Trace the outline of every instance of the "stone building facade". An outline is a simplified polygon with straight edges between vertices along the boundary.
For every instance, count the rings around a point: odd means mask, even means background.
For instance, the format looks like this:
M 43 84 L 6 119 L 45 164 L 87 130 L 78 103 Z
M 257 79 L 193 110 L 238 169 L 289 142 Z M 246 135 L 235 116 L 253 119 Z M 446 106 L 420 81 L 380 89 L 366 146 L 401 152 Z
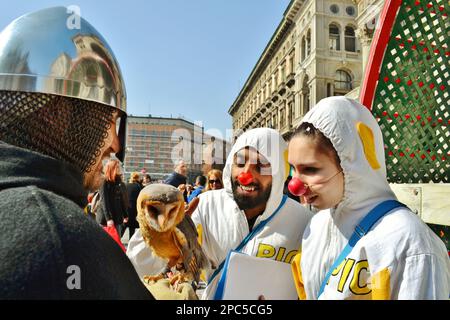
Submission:
M 133 171 L 148 173 L 154 181 L 163 180 L 172 172 L 179 160 L 184 160 L 188 168 L 188 182 L 194 183 L 197 175 L 206 175 L 209 170 L 213 168 L 222 170 L 230 147 L 228 142 L 205 133 L 203 128 L 197 124 L 181 118 L 172 118 L 145 116 L 134 116 L 130 115 L 127 119 L 127 129 L 126 154 L 124 164 L 124 171 L 127 179 Z
M 292 0 L 287 8 L 279 25 L 256 64 L 238 96 L 228 111 L 233 119 L 233 128 L 237 135 L 242 132 L 255 127 L 271 127 L 278 130 L 287 139 L 305 113 L 323 98 L 334 95 L 345 95 L 360 85 L 362 74 L 362 58 L 360 41 L 356 38 L 358 9 L 353 0 Z

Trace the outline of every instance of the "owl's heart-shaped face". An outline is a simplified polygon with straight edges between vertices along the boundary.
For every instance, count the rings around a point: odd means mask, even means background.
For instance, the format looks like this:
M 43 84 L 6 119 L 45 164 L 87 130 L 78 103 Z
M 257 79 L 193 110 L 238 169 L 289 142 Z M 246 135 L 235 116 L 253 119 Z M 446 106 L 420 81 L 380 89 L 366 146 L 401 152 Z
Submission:
M 176 188 L 170 185 L 162 184 L 151 184 L 142 189 L 137 200 L 137 206 L 140 223 L 143 223 L 155 231 L 160 232 L 165 232 L 174 228 L 184 219 L 184 199 L 182 193 Z
M 181 202 L 164 203 L 157 201 L 147 200 L 143 200 L 141 207 L 145 214 L 145 218 L 149 226 L 153 229 L 159 232 L 163 232 L 174 228 L 177 224 L 179 219 L 178 219 L 180 214 L 183 214 L 184 210 L 183 203 Z

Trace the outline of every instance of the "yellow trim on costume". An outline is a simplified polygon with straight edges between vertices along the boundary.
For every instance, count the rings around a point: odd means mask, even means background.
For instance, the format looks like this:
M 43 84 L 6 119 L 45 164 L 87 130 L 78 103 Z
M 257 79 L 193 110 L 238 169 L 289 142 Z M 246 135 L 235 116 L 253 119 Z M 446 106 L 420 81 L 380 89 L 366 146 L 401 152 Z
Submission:
M 297 253 L 291 263 L 291 268 L 294 280 L 294 282 L 297 292 L 298 296 L 300 300 L 306 300 L 306 293 L 304 287 L 301 269 L 300 263 L 301 259 L 301 253 Z
M 203 229 L 201 224 L 198 224 L 196 228 L 197 229 L 198 237 L 197 239 L 200 246 L 202 245 L 202 235 Z
M 382 168 L 381 167 L 377 159 L 375 148 L 375 143 L 373 133 L 370 127 L 361 122 L 357 122 L 356 126 L 359 136 L 362 142 L 363 146 L 364 153 L 367 160 L 371 167 L 375 170 Z
M 288 161 L 288 149 L 286 149 L 283 154 L 283 157 L 285 164 L 284 180 L 286 180 L 290 173 L 290 165 Z
M 374 275 L 372 276 L 371 281 L 372 296 L 372 300 L 389 300 L 390 298 L 390 272 L 388 268 L 385 268 Z
M 198 235 L 198 237 L 197 239 L 200 246 L 202 245 L 202 237 L 203 229 L 201 224 L 198 224 L 196 227 Z M 206 282 L 207 278 L 206 275 L 206 271 L 204 270 L 202 270 L 200 275 L 200 279 L 205 282 Z

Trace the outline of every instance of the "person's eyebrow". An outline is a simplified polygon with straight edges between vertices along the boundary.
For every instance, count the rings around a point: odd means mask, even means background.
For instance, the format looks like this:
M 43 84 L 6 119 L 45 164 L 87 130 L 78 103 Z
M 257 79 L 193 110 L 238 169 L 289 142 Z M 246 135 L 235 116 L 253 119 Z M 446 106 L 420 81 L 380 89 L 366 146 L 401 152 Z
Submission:
M 301 163 L 296 166 L 303 167 L 316 167 L 320 165 L 320 162 L 314 161 L 311 162 Z
M 271 165 L 270 161 L 266 159 L 263 155 L 259 154 L 258 153 L 257 160 L 258 164 L 267 165 Z

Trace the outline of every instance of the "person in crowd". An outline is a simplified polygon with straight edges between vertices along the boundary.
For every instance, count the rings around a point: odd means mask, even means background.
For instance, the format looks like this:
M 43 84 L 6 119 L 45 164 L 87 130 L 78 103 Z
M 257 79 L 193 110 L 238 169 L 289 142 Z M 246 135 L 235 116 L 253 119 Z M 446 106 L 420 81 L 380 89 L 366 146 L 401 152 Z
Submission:
M 195 187 L 194 189 L 189 195 L 187 199 L 188 204 L 189 203 L 200 194 L 204 191 L 206 184 L 206 177 L 202 175 L 196 177 Z
M 239 137 L 227 159 L 223 176 L 225 188 L 206 192 L 199 195 L 199 203 L 192 216 L 199 232 L 199 239 L 205 252 L 215 269 L 206 271 L 208 283 L 201 299 L 214 299 L 217 283 L 223 270 L 223 264 L 228 254 L 242 243 L 242 252 L 260 258 L 276 259 L 289 264 L 301 245 L 303 232 L 311 216 L 310 212 L 299 204 L 283 195 L 283 184 L 289 171 L 285 162 L 286 144 L 277 131 L 266 128 L 261 128 L 248 131 Z M 151 250 L 144 245 L 142 237 L 135 234 L 128 247 L 127 254 L 139 274 L 156 273 L 161 265 L 152 255 Z M 267 254 L 274 251 L 278 254 Z
M 128 216 L 128 221 L 125 226 L 129 231 L 129 239 L 133 236 L 136 228 L 139 228 L 139 224 L 136 219 L 137 215 L 137 199 L 142 188 L 140 181 L 140 174 L 137 172 L 133 172 L 130 177 L 129 182 L 126 186 L 128 198 L 128 210 L 127 208 Z
M 124 231 L 124 224 L 128 222 L 128 198 L 126 186 L 122 179 L 122 175 L 119 161 L 115 159 L 110 159 L 105 166 L 105 180 L 100 189 L 100 206 L 97 211 L 96 216 L 96 221 L 103 226 L 115 227 L 120 236 L 122 236 Z
M 142 180 L 142 186 L 144 187 L 152 183 L 152 180 L 150 174 L 145 174 Z
M 299 297 L 305 299 L 448 299 L 450 291 L 450 262 L 444 244 L 424 222 L 406 206 L 398 202 L 387 181 L 384 145 L 381 129 L 368 109 L 356 101 L 345 97 L 331 97 L 322 100 L 306 114 L 290 140 L 288 160 L 295 172 L 289 187 L 293 194 L 304 197 L 305 202 L 319 210 L 313 217 L 304 234 L 300 255 L 294 259 L 293 271 Z
M 174 170 L 164 182 L 164 183 L 169 184 L 175 187 L 177 187 L 182 184 L 186 184 L 187 178 L 187 167 L 184 161 L 180 160 L 175 167 Z
M 222 171 L 217 169 L 211 169 L 207 174 L 207 179 L 208 179 L 205 191 L 222 189 L 223 188 Z
M 119 159 L 123 159 L 126 111 L 125 87 L 118 63 L 105 40 L 84 18 L 79 17 L 79 28 L 67 28 L 67 22 L 72 14 L 64 7 L 55 7 L 27 14 L 13 21 L 0 35 L 0 244 L 0 299 L 152 299 L 153 297 L 140 280 L 130 262 L 117 245 L 93 220 L 85 217 L 83 209 L 87 202 L 87 193 L 98 189 L 103 182 L 102 163 L 114 152 Z M 59 68 L 57 75 L 50 71 L 62 57 L 79 68 Z M 78 45 L 84 40 L 87 47 L 80 51 Z M 84 68 L 85 64 L 95 64 L 95 68 Z

